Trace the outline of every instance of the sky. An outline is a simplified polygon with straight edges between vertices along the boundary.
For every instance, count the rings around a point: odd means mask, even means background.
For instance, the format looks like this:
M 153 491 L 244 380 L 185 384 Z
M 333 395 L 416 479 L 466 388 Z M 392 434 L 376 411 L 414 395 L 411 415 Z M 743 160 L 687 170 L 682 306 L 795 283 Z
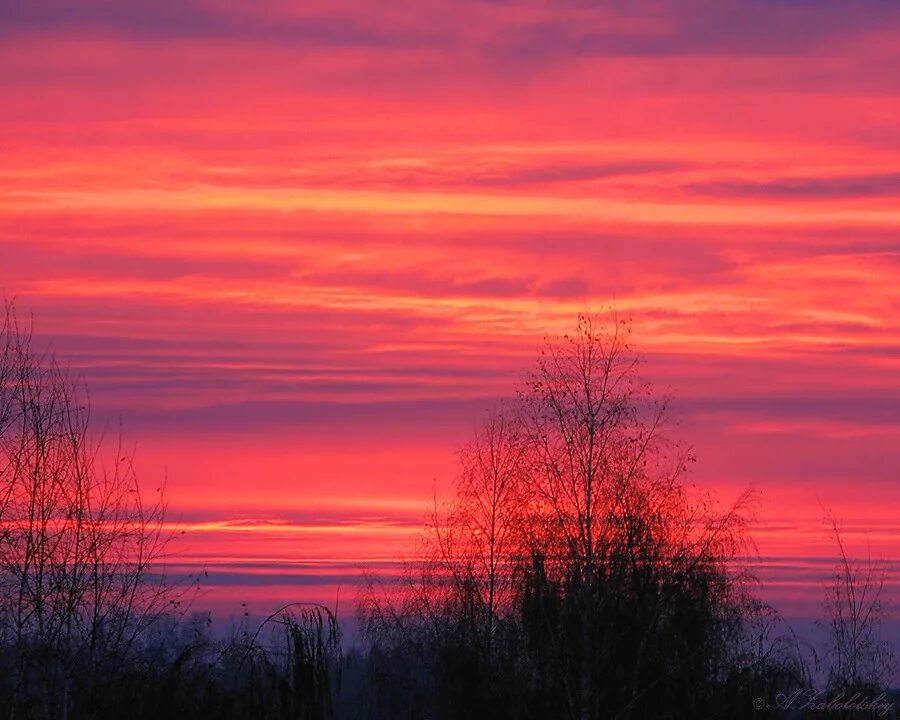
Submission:
M 34 319 L 36 336 L 86 380 L 98 424 L 123 428 L 147 484 L 166 483 L 170 519 L 180 525 L 174 567 L 205 570 L 198 603 L 237 613 L 246 603 L 261 611 L 296 597 L 352 601 L 361 570 L 392 576 L 413 547 L 432 502 L 451 493 L 458 449 L 497 398 L 511 394 L 546 337 L 571 330 L 579 312 L 614 310 L 629 321 L 647 378 L 674 400 L 675 432 L 698 456 L 690 480 L 728 504 L 749 486 L 758 493 L 753 522 L 765 594 L 793 613 L 816 613 L 835 549 L 822 518 L 833 512 L 853 553 L 900 558 L 900 4 L 879 1 L 787 0 L 622 3 L 425 0 L 415 3 L 322 2 L 0 2 L 0 288 Z

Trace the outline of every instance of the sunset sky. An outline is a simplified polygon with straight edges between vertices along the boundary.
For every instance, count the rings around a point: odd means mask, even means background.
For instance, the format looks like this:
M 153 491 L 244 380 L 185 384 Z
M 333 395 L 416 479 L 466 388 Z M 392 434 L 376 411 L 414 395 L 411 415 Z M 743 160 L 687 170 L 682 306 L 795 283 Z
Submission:
M 789 607 L 817 610 L 833 547 L 822 519 L 828 510 L 842 520 L 853 550 L 900 559 L 900 3 L 785 0 L 620 3 L 423 0 L 414 4 L 311 0 L 305 3 L 0 1 L 0 288 L 34 319 L 36 335 L 87 381 L 98 427 L 123 425 L 148 488 L 167 478 L 171 520 L 182 523 L 177 564 L 207 570 L 201 601 L 230 613 L 247 601 L 260 611 L 294 597 L 351 598 L 360 568 L 389 572 L 407 555 L 434 497 L 447 497 L 454 479 L 456 450 L 495 399 L 510 394 L 547 336 L 569 331 L 581 311 L 614 311 L 628 318 L 649 379 L 675 399 L 676 433 L 699 457 L 690 479 L 728 503 L 751 485 L 759 491 L 754 528 L 768 594 Z

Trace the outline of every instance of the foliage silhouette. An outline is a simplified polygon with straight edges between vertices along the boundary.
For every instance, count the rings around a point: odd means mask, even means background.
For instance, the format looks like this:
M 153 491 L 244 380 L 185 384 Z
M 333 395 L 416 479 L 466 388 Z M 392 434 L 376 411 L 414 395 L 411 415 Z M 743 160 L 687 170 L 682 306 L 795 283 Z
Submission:
M 184 616 L 183 591 L 163 574 L 168 540 L 163 493 L 146 502 L 121 442 L 112 456 L 92 431 L 86 393 L 50 353 L 39 353 L 8 303 L 0 331 L 0 711 L 9 720 L 213 719 L 334 720 L 514 719 L 850 717 L 839 713 L 781 712 L 775 697 L 800 697 L 815 686 L 820 657 L 754 594 L 743 558 L 753 553 L 746 529 L 752 498 L 745 494 L 724 512 L 685 481 L 693 453 L 670 437 L 669 401 L 643 380 L 624 323 L 607 328 L 584 316 L 572 336 L 547 345 L 515 397 L 500 404 L 460 452 L 456 498 L 433 512 L 415 562 L 410 562 L 401 586 L 365 585 L 357 607 L 362 644 L 345 653 L 336 613 L 320 605 L 292 602 L 250 629 L 246 623 L 228 638 L 214 638 L 211 615 Z M 861 692 L 873 697 L 883 689 L 891 650 L 877 633 L 885 613 L 883 572 L 876 565 L 860 566 L 851 560 L 832 521 L 841 559 L 825 603 L 827 693 Z M 870 711 L 852 717 L 887 717 Z

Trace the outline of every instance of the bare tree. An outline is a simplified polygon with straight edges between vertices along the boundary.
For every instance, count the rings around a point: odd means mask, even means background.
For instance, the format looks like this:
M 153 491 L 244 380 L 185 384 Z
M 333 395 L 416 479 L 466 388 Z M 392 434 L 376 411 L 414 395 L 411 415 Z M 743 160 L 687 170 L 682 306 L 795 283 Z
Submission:
M 32 717 L 66 717 L 76 687 L 81 697 L 111 680 L 121 659 L 137 648 L 141 635 L 166 607 L 171 594 L 160 572 L 167 539 L 164 522 L 165 504 L 161 487 L 151 503 L 146 501 L 134 473 L 130 456 L 121 443 L 111 448 L 91 433 L 89 404 L 86 393 L 50 353 L 34 351 L 30 327 L 21 326 L 11 304 L 7 302 L 0 332 L 0 573 L 0 641 L 7 649 L 7 707 L 11 714 L 28 707 Z
M 473 440 L 460 452 L 460 471 L 456 504 L 449 522 L 466 540 L 462 556 L 448 557 L 451 561 L 463 560 L 468 574 L 472 576 L 473 588 L 483 612 L 485 636 L 489 655 L 499 613 L 509 611 L 513 596 L 513 579 L 516 558 L 522 546 L 521 530 L 526 520 L 521 502 L 525 494 L 526 471 L 525 460 L 527 447 L 517 408 L 509 403 L 489 416 L 475 432 Z
M 453 693 L 444 689 L 439 703 L 459 715 L 471 710 L 471 699 L 484 690 L 484 678 L 504 678 L 506 693 L 490 684 L 479 710 L 500 717 L 525 713 L 585 720 L 603 717 L 642 717 L 682 703 L 686 713 L 701 714 L 717 661 L 723 661 L 730 638 L 740 630 L 741 575 L 735 559 L 741 544 L 746 496 L 724 513 L 689 491 L 682 479 L 694 457 L 664 434 L 668 406 L 639 375 L 639 361 L 628 345 L 625 325 L 616 323 L 607 333 L 591 318 L 581 317 L 575 335 L 547 345 L 534 372 L 527 377 L 515 402 L 506 404 L 480 428 L 462 454 L 456 501 L 446 513 L 435 512 L 421 561 L 412 566 L 402 604 L 370 604 L 367 622 L 382 631 L 378 642 L 388 646 L 399 637 L 417 638 L 422 658 L 464 658 L 454 665 L 441 664 L 431 673 L 442 681 L 454 677 Z M 466 672 L 487 665 L 476 677 Z
M 838 551 L 838 561 L 834 569 L 831 585 L 827 587 L 824 606 L 826 619 L 823 624 L 828 634 L 826 657 L 829 662 L 828 687 L 833 691 L 881 689 L 890 677 L 893 650 L 891 644 L 882 634 L 883 622 L 890 610 L 884 596 L 887 567 L 868 556 L 865 562 L 855 561 L 848 554 L 837 520 L 830 514 L 827 519 Z
M 668 398 L 656 396 L 651 385 L 640 377 L 639 357 L 630 349 L 626 324 L 617 321 L 607 330 L 593 318 L 581 316 L 575 333 L 558 343 L 548 343 L 521 393 L 530 457 L 530 526 L 535 536 L 531 547 L 541 556 L 540 572 L 548 583 L 562 589 L 573 614 L 580 644 L 571 671 L 565 674 L 572 718 L 595 718 L 618 704 L 624 717 L 632 713 L 645 696 L 665 681 L 665 667 L 659 667 L 658 642 L 686 591 L 700 590 L 708 596 L 694 598 L 696 610 L 711 613 L 703 622 L 721 620 L 712 616 L 734 587 L 737 576 L 726 570 L 722 560 L 734 557 L 741 542 L 747 495 L 724 514 L 715 513 L 710 503 L 688 493 L 682 477 L 694 459 L 691 452 L 666 436 Z M 612 699 L 603 678 L 612 667 L 619 673 L 627 667 L 626 695 Z M 609 636 L 609 626 L 622 621 L 624 612 L 630 624 L 628 653 Z M 693 652 L 679 656 L 684 666 L 670 670 L 680 672 L 694 660 Z M 697 653 L 709 651 L 709 646 L 697 647 Z

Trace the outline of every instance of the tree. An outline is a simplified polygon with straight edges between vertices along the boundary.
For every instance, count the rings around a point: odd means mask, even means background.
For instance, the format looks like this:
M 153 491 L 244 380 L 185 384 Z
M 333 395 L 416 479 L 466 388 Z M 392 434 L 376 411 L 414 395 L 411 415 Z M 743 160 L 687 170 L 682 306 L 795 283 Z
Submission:
M 114 680 L 123 659 L 138 650 L 142 635 L 172 600 L 171 589 L 160 573 L 167 541 L 162 488 L 148 504 L 137 481 L 130 456 L 120 441 L 111 451 L 92 431 L 86 393 L 51 353 L 34 351 L 31 329 L 20 324 L 12 304 L 6 302 L 0 333 L 0 643 L 5 647 L 2 691 L 9 716 L 46 718 L 67 717 L 77 702 L 101 702 L 104 689 Z
M 610 713 L 618 717 L 645 716 L 650 710 L 663 716 L 668 702 L 699 703 L 703 698 L 684 696 L 684 690 L 708 688 L 714 663 L 724 658 L 726 633 L 734 632 L 740 581 L 733 562 L 742 543 L 746 495 L 724 514 L 717 514 L 702 498 L 690 496 L 682 477 L 694 459 L 690 451 L 664 435 L 669 406 L 639 374 L 640 361 L 629 346 L 627 327 L 619 322 L 605 332 L 592 317 L 580 317 L 575 334 L 546 347 L 520 395 L 529 445 L 529 498 L 531 567 L 527 569 L 522 601 L 523 621 L 543 658 L 539 665 L 553 669 L 567 716 L 584 720 Z
M 456 500 L 448 512 L 434 515 L 423 560 L 412 567 L 410 585 L 400 604 L 370 604 L 366 616 L 375 647 L 400 655 L 398 638 L 416 638 L 426 672 L 421 691 L 452 717 L 474 712 L 500 717 L 538 716 L 567 718 L 700 716 L 707 709 L 741 629 L 744 599 L 737 559 L 743 536 L 744 497 L 725 513 L 714 513 L 711 503 L 690 493 L 682 478 L 693 459 L 691 452 L 664 436 L 668 404 L 640 377 L 638 357 L 628 347 L 626 326 L 618 323 L 605 333 L 592 318 L 581 317 L 574 335 L 549 343 L 515 399 L 488 418 L 462 453 Z
M 526 443 L 521 422 L 512 404 L 506 404 L 489 416 L 476 430 L 473 438 L 461 451 L 456 504 L 445 524 L 446 532 L 453 532 L 458 539 L 456 547 L 438 544 L 444 565 L 463 582 L 470 582 L 480 612 L 481 630 L 486 653 L 490 656 L 499 616 L 510 611 L 513 598 L 515 558 L 521 547 L 520 531 L 526 520 L 519 502 L 524 495 Z M 441 531 L 439 521 L 434 524 L 435 535 L 439 540 Z
M 869 556 L 865 563 L 852 560 L 847 552 L 837 520 L 829 515 L 828 520 L 838 551 L 838 561 L 834 569 L 831 585 L 826 588 L 824 626 L 828 634 L 826 656 L 830 663 L 828 671 L 828 688 L 831 693 L 862 691 L 869 692 L 883 688 L 890 675 L 890 668 L 893 657 L 892 646 L 882 635 L 883 621 L 889 610 L 883 596 L 887 570 Z

